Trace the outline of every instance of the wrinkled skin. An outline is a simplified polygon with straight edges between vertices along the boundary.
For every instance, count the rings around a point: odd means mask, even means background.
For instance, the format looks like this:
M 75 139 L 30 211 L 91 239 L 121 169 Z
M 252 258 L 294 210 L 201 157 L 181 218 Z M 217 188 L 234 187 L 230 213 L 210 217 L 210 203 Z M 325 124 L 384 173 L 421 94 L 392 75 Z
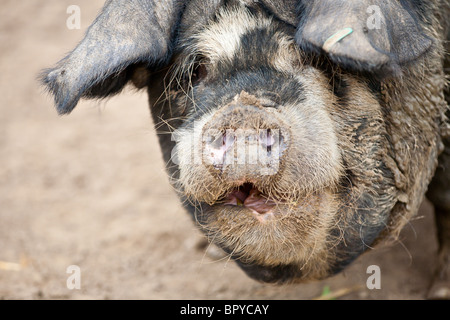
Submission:
M 148 87 L 151 110 L 170 177 L 184 205 L 210 240 L 230 254 L 248 275 L 260 281 L 281 283 L 325 278 L 340 271 L 362 253 L 383 239 L 396 239 L 403 226 L 416 214 L 438 165 L 438 156 L 441 169 L 429 189 L 428 196 L 436 205 L 440 245 L 439 268 L 429 294 L 431 298 L 446 298 L 449 293 L 449 270 L 450 198 L 448 194 L 448 150 L 443 49 L 441 41 L 446 33 L 444 21 L 449 10 L 448 4 L 437 0 L 414 8 L 380 1 L 387 23 L 381 33 L 362 28 L 362 20 L 350 14 L 354 8 L 349 3 L 339 8 L 349 11 L 344 25 L 354 25 L 354 33 L 336 42 L 328 41 L 337 13 L 329 1 L 279 1 L 212 1 L 206 5 L 200 1 L 165 1 L 161 6 L 168 6 L 155 19 L 163 19 L 164 14 L 181 12 L 175 32 L 170 25 L 162 25 L 163 40 L 173 38 L 173 53 L 168 60 L 169 43 L 157 41 L 150 62 L 128 57 L 129 53 L 119 52 L 130 66 L 122 62 L 119 69 L 111 60 L 94 75 L 87 73 L 84 82 L 70 85 L 85 66 L 75 67 L 81 59 L 84 46 L 91 46 L 89 33 L 78 49 L 45 75 L 43 80 L 54 94 L 60 113 L 70 112 L 80 97 L 105 96 L 118 92 L 129 79 L 139 88 Z M 160 37 L 137 43 L 140 51 L 151 50 L 141 47 Z M 388 22 L 399 16 L 405 22 L 399 26 Z M 256 162 L 249 162 L 250 150 L 257 152 Z M 237 132 L 257 132 L 254 136 L 237 134 Z M 268 158 L 269 162 L 259 163 L 261 154 Z M 112 12 L 116 3 L 112 0 L 107 8 Z M 151 1 L 151 8 L 156 11 L 158 6 Z M 95 23 L 90 33 L 98 33 Z M 365 0 L 357 4 L 364 9 Z M 228 156 L 232 163 L 223 164 Z

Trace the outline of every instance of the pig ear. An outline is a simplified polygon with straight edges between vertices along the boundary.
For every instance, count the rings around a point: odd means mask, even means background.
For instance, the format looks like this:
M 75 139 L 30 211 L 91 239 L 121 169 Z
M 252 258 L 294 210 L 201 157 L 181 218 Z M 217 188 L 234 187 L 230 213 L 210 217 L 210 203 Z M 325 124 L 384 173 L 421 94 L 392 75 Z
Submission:
M 356 71 L 369 72 L 383 78 L 389 76 L 398 76 L 401 72 L 401 67 L 417 59 L 431 47 L 433 41 L 423 33 L 419 26 L 420 24 L 419 16 L 421 8 L 414 4 L 418 1 L 396 0 L 361 0 L 357 1 L 339 0 L 301 0 L 301 18 L 296 39 L 302 49 L 308 52 L 314 52 L 328 55 L 331 60 L 341 66 Z
M 82 97 L 91 98 L 101 98 L 119 92 L 130 79 L 133 69 L 137 65 L 141 66 L 152 67 L 163 64 L 170 58 L 173 37 L 182 9 L 182 0 L 109 0 L 88 30 L 84 38 L 75 49 L 57 64 L 55 68 L 43 71 L 41 81 L 54 96 L 57 109 L 60 114 L 70 113 Z

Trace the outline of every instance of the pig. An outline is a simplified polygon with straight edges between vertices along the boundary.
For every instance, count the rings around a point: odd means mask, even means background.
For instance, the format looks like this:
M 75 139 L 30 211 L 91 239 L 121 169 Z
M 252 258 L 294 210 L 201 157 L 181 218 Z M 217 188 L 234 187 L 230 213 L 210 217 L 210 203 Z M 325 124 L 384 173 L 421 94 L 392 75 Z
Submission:
M 324 279 L 341 271 L 359 256 L 384 240 L 395 241 L 403 227 L 415 216 L 426 195 L 435 206 L 439 245 L 438 267 L 428 293 L 429 298 L 450 298 L 450 132 L 447 118 L 450 95 L 446 83 L 450 62 L 448 53 L 450 3 L 445 0 L 359 1 L 329 0 L 190 0 L 108 0 L 78 46 L 53 68 L 43 71 L 41 81 L 53 96 L 59 114 L 70 114 L 81 98 L 104 98 L 119 93 L 127 83 L 148 91 L 150 108 L 170 181 L 178 192 L 181 202 L 208 239 L 224 250 L 250 277 L 259 281 L 279 284 Z

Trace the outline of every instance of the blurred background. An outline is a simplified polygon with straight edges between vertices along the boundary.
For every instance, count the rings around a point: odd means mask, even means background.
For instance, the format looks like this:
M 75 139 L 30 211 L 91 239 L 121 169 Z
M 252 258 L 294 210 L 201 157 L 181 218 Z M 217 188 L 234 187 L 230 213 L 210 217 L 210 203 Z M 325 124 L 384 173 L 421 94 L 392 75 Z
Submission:
M 388 246 L 378 247 L 359 258 L 344 272 L 332 278 L 318 282 L 285 286 L 261 284 L 250 279 L 231 261 L 212 257 L 202 245 L 202 236 L 181 206 L 167 179 L 148 108 L 146 93 L 127 90 L 122 94 L 105 101 L 82 101 L 70 116 L 59 117 L 54 109 L 52 100 L 39 85 L 36 79 L 41 69 L 52 66 L 78 43 L 105 1 L 95 0 L 32 0 L 22 1 L 2 0 L 0 6 L 0 299 L 311 299 L 320 297 L 327 292 L 340 299 L 423 299 L 434 268 L 436 245 L 432 208 L 425 202 L 418 217 L 406 227 L 399 242 Z M 381 272 L 381 289 L 369 290 L 366 286 L 369 265 L 379 265 Z M 79 266 L 81 273 L 81 289 L 68 290 L 66 269 L 72 265 Z M 81 29 L 70 30 L 66 23 L 70 16 L 66 11 L 71 4 L 81 8 Z

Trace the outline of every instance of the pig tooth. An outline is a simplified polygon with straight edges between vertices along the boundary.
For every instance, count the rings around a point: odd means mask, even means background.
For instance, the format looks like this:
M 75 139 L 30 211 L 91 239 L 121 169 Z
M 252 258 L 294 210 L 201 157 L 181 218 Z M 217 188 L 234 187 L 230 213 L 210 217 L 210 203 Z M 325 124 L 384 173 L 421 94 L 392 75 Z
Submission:
M 225 199 L 225 200 L 223 204 L 225 205 L 229 205 L 236 206 L 237 204 L 237 198 L 229 198 Z

